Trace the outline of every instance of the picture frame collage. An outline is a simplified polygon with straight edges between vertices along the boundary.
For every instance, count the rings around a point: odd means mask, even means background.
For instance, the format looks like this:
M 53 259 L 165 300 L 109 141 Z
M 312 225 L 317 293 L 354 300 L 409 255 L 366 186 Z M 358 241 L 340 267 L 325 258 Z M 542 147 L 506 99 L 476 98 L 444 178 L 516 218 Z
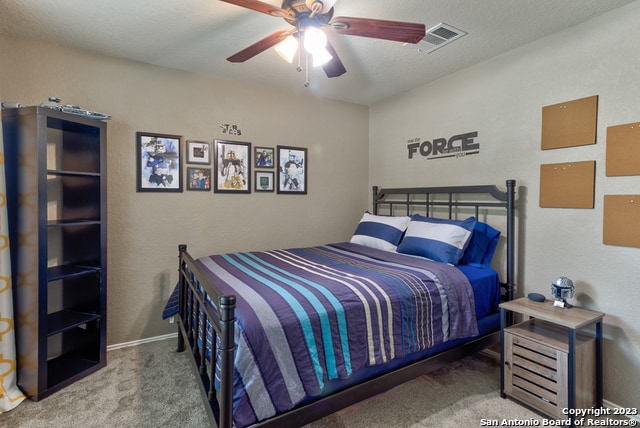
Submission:
M 307 194 L 307 148 L 279 145 L 275 147 L 254 146 L 249 142 L 220 139 L 216 139 L 212 142 L 193 140 L 185 140 L 185 155 L 182 155 L 182 136 L 176 135 L 145 132 L 136 132 L 137 192 L 183 192 L 183 161 L 185 165 L 185 178 L 184 187 L 188 191 L 212 191 L 216 193 L 236 193 L 241 194 L 269 192 L 276 192 L 280 194 Z

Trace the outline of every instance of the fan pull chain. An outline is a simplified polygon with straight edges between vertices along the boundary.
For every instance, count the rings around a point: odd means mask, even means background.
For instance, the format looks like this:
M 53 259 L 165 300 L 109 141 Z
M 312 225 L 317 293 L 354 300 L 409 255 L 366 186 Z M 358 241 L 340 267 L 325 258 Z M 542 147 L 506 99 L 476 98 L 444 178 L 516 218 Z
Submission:
M 296 70 L 299 72 L 301 72 L 303 69 L 301 65 L 301 50 L 303 49 L 298 49 L 297 53 L 297 57 L 298 63 Z
M 304 42 L 303 38 L 304 36 L 302 31 L 301 30 L 300 24 L 299 23 L 297 27 L 297 31 L 299 42 L 299 48 L 297 50 L 297 55 L 298 65 L 296 69 L 299 72 L 303 71 L 302 70 L 301 61 L 301 53 L 302 49 L 300 47 L 303 46 L 303 42 Z
M 298 49 L 297 53 L 298 59 L 298 65 L 296 69 L 299 72 L 305 71 L 305 77 L 304 86 L 307 87 L 309 86 L 309 72 L 308 74 L 309 66 L 309 55 L 306 50 L 302 49 Z M 304 46 L 304 32 L 299 30 L 298 32 L 300 41 L 300 46 Z M 304 51 L 305 65 L 304 69 L 301 65 L 301 51 L 305 50 Z
M 309 56 L 306 52 L 305 54 L 305 79 L 304 86 L 307 87 L 309 86 L 309 72 L 308 74 L 309 68 Z

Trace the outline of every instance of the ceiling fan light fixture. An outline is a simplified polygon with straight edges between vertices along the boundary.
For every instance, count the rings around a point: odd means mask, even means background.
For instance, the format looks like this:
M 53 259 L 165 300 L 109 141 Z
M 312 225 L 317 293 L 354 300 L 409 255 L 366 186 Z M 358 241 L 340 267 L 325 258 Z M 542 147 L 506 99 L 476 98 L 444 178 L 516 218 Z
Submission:
M 309 27 L 305 29 L 304 34 L 303 44 L 306 51 L 311 54 L 314 54 L 323 50 L 326 50 L 327 38 L 326 34 L 320 30 L 314 27 Z
M 303 36 L 303 45 L 306 51 L 307 52 L 312 55 L 314 68 L 325 64 L 333 58 L 331 54 L 327 49 L 327 37 L 325 33 L 317 28 L 313 27 L 309 27 L 305 29 Z
M 313 53 L 312 54 L 313 62 L 313 66 L 316 67 L 321 66 L 333 59 L 333 57 L 329 51 L 325 48 L 317 50 Z
M 293 35 L 289 35 L 287 38 L 275 46 L 274 49 L 278 54 L 281 57 L 288 62 L 292 63 L 299 45 L 298 41 Z

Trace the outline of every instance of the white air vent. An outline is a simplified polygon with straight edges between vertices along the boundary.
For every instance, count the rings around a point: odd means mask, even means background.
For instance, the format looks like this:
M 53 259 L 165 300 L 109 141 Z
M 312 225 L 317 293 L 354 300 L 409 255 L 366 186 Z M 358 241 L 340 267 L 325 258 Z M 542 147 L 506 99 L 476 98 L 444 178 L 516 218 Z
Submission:
M 442 47 L 467 34 L 467 33 L 444 23 L 440 23 L 427 31 L 425 37 L 415 46 L 420 52 L 430 53 Z

